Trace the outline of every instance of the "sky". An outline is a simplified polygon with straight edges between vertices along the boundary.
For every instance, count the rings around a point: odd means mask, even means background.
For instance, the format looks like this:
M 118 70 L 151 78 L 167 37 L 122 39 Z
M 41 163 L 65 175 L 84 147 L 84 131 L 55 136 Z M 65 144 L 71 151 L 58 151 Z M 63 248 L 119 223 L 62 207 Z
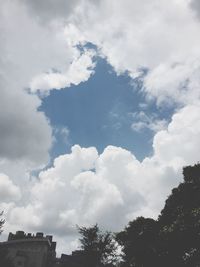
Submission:
M 76 225 L 88 226 L 98 223 L 103 230 L 120 231 L 129 221 L 141 216 L 156 218 L 163 207 L 166 199 L 172 189 L 182 181 L 182 167 L 199 162 L 200 136 L 200 8 L 199 0 L 117 0 L 57 0 L 1 0 L 0 17 L 0 163 L 0 210 L 4 210 L 5 224 L 2 239 L 11 231 L 42 232 L 54 235 L 54 239 L 58 242 L 58 252 L 69 252 L 79 246 Z

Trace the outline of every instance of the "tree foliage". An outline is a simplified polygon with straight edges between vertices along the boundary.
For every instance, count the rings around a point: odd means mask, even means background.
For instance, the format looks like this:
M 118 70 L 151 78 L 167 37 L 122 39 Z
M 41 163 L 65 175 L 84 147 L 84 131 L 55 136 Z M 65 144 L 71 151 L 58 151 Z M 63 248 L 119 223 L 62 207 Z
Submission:
M 161 212 L 159 219 L 160 227 L 160 236 L 164 245 L 164 250 L 162 255 L 164 256 L 165 260 L 169 265 L 175 262 L 177 266 L 196 266 L 194 267 L 200 266 L 200 164 L 197 164 L 193 166 L 188 166 L 183 169 L 184 182 L 182 183 L 176 188 L 172 190 L 172 193 L 166 201 L 165 207 Z
M 157 236 L 158 229 L 158 225 L 156 221 L 150 218 L 138 217 L 137 219 L 129 223 L 125 230 L 117 234 L 116 238 L 119 243 L 123 246 L 123 266 L 134 266 L 132 267 L 139 266 L 149 266 L 150 262 L 152 267 L 156 264 L 157 250 L 156 251 L 158 239 Z
M 200 164 L 195 164 L 197 165 L 184 167 L 183 170 L 184 182 L 180 184 L 177 188 L 173 189 L 171 194 L 166 201 L 165 206 L 159 217 L 156 221 L 152 219 L 140 217 L 129 223 L 125 230 L 117 234 L 117 239 L 123 247 L 123 266 L 145 267 L 149 266 L 158 267 L 167 267 L 171 266 L 182 267 L 196 267 L 200 266 Z
M 117 259 L 117 252 L 116 254 L 117 247 L 116 242 L 114 239 L 113 234 L 110 233 L 112 232 L 101 232 L 97 224 L 96 225 L 86 228 L 88 227 L 78 227 L 79 234 L 81 235 L 80 242 L 85 261 L 84 262 L 86 267 L 108 266 L 113 266 L 113 265 Z
M 4 219 L 0 219 L 0 235 L 2 232 L 2 228 L 5 222 L 5 220 Z M 0 218 L 3 214 L 3 212 L 0 212 Z

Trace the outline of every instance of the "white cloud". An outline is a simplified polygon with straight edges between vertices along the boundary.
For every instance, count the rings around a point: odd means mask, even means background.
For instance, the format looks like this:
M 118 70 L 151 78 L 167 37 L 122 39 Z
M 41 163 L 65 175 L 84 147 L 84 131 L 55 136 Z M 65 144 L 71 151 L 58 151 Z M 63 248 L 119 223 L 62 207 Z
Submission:
M 53 129 L 55 131 L 53 131 L 55 136 L 56 136 L 54 141 L 57 142 L 59 142 L 59 140 L 63 140 L 61 141 L 65 144 L 69 144 L 69 140 L 70 130 L 66 127 L 57 127 Z
M 167 100 L 183 104 L 192 103 L 199 98 L 199 71 L 200 59 L 199 46 L 200 42 L 199 27 L 199 22 L 195 19 L 194 12 L 191 8 L 190 1 L 186 0 L 154 1 L 150 2 L 146 0 L 140 1 L 108 1 L 102 0 L 101 2 L 81 1 L 66 2 L 61 0 L 55 4 L 53 1 L 38 1 L 25 0 L 15 2 L 18 4 L 3 1 L 4 13 L 8 18 L 12 16 L 6 30 L 8 37 L 7 49 L 11 58 L 17 60 L 18 70 L 24 66 L 22 79 L 26 78 L 26 86 L 29 82 L 33 93 L 38 89 L 45 92 L 53 88 L 58 89 L 87 80 L 93 72 L 94 64 L 92 59 L 95 52 L 86 50 L 81 56 L 74 45 L 87 42 L 91 42 L 97 45 L 103 55 L 114 68 L 118 72 L 128 71 L 132 77 L 138 75 L 138 71 L 144 67 L 150 70 L 145 79 L 145 90 L 149 96 L 157 97 L 158 105 Z M 37 19 L 47 22 L 43 24 L 38 23 Z M 26 34 L 26 43 L 22 42 Z M 21 31 L 20 25 L 25 25 Z M 28 11 L 32 14 L 30 17 Z M 15 28 L 19 29 L 15 32 Z
M 165 64 L 161 64 L 156 68 L 149 72 L 145 80 L 144 84 L 146 92 L 151 96 L 155 97 L 159 106 L 163 105 L 163 102 L 167 102 L 168 105 L 172 105 L 177 103 L 183 105 L 192 104 L 200 101 L 200 80 L 199 76 L 200 70 L 200 61 L 198 57 L 195 58 L 191 58 L 181 63 L 177 63 L 169 65 L 168 63 Z
M 9 227 L 14 228 L 11 222 L 15 222 L 15 227 L 22 224 L 25 229 L 34 231 L 41 230 L 55 234 L 59 239 L 62 237 L 66 239 L 66 248 L 68 247 L 67 241 L 71 242 L 77 238 L 76 233 L 76 224 L 83 225 L 90 225 L 97 222 L 105 229 L 119 230 L 129 221 L 140 215 L 156 217 L 159 213 L 164 204 L 165 199 L 169 195 L 172 188 L 177 185 L 182 179 L 182 167 L 188 164 L 195 164 L 199 160 L 200 110 L 200 105 L 192 105 L 181 109 L 178 113 L 174 115 L 167 129 L 157 132 L 154 138 L 154 152 L 152 156 L 146 158 L 140 163 L 130 151 L 117 147 L 110 146 L 106 147 L 102 154 L 98 155 L 96 148 L 82 148 L 77 145 L 73 147 L 71 153 L 56 158 L 52 167 L 39 173 L 39 178 L 30 189 L 29 200 L 20 207 L 12 207 L 7 213 Z M 33 220 L 29 220 L 32 216 Z
M 5 54 L 3 62 L 4 63 L 1 67 L 3 75 L 9 75 L 11 82 L 21 89 L 29 86 L 32 92 L 40 90 L 42 94 L 46 95 L 50 89 L 59 89 L 70 86 L 72 84 L 76 85 L 89 79 L 93 72 L 94 67 L 93 58 L 95 55 L 95 51 L 91 49 L 84 49 L 82 52 L 75 46 L 81 42 L 81 36 L 79 33 L 79 40 L 76 39 L 76 28 L 70 25 L 67 30 L 62 21 L 62 14 L 66 18 L 77 4 L 82 1 L 75 1 L 71 2 L 61 1 L 55 5 L 54 1 L 30 1 L 23 0 L 14 2 L 8 1 L 2 1 L 1 19 L 2 37 Z M 46 23 L 39 23 L 44 20 Z
M 62 88 L 71 84 L 77 84 L 88 79 L 90 74 L 89 68 L 93 68 L 92 59 L 94 52 L 92 51 L 85 50 L 83 54 L 81 55 L 79 50 L 73 46 L 71 40 L 73 37 L 73 30 L 67 32 L 62 23 L 57 23 L 44 25 L 39 23 L 34 16 L 30 16 L 27 12 L 26 5 L 22 5 L 23 1 L 9 2 L 3 0 L 2 8 L 1 26 L 5 49 L 5 60 L 7 64 L 7 69 L 3 66 L 5 73 L 13 76 L 19 87 L 28 87 L 30 82 L 33 90 L 40 89 L 37 85 L 41 85 L 43 90 L 44 82 L 45 82 L 50 89 L 57 88 Z M 45 81 L 39 83 L 30 81 L 38 80 L 41 75 Z M 35 1 L 27 1 L 33 3 Z
M 81 38 L 91 42 L 97 45 L 101 51 L 102 55 L 106 57 L 109 63 L 114 67 L 117 72 L 121 72 L 128 71 L 132 77 L 139 75 L 141 69 L 146 68 L 150 70 L 145 79 L 145 90 L 148 95 L 158 98 L 158 105 L 167 100 L 173 101 L 182 104 L 192 103 L 199 98 L 199 73 L 200 59 L 199 44 L 200 46 L 199 22 L 196 18 L 188 0 L 152 1 L 145 0 L 141 1 L 122 0 L 116 1 L 112 0 L 110 1 L 102 0 L 96 9 L 92 4 L 88 9 L 87 4 L 83 7 L 78 9 L 78 13 L 74 14 L 74 24 L 80 32 Z
M 1 203 L 4 202 L 8 202 L 15 201 L 20 199 L 21 195 L 20 189 L 15 185 L 9 177 L 4 174 L 0 173 L 0 199 Z
M 66 44 L 63 29 L 58 25 L 44 26 L 40 24 L 32 17 L 28 14 L 25 7 L 17 1 L 2 1 L 1 22 L 3 41 L 5 49 L 4 61 L 7 63 L 2 66 L 5 74 L 8 75 L 12 75 L 13 82 L 15 81 L 20 91 L 23 86 L 27 88 L 32 78 L 37 75 L 54 69 L 62 71 L 67 66 L 68 66 L 73 58 L 73 49 L 71 49 Z
M 157 132 L 167 127 L 167 123 L 166 119 L 159 119 L 156 114 L 148 115 L 143 111 L 138 112 L 134 113 L 132 115 L 134 121 L 131 126 L 132 130 L 138 132 L 140 132 L 144 130 L 144 129 L 148 129 L 154 132 Z
M 191 164 L 195 162 L 199 161 L 199 155 L 200 141 L 199 137 L 200 133 L 200 105 L 191 105 L 185 107 L 173 116 L 172 122 L 168 125 L 168 130 L 164 131 L 160 131 L 154 138 L 153 146 L 155 151 L 156 156 L 161 160 L 169 162 L 176 160 L 177 161 L 181 161 L 184 157 L 185 163 L 183 160 L 182 164 Z
M 67 87 L 70 87 L 70 85 L 78 85 L 79 83 L 87 81 L 93 73 L 93 68 L 95 67 L 95 63 L 93 62 L 93 58 L 95 55 L 95 51 L 90 49 L 85 49 L 83 54 L 78 54 L 73 60 L 68 69 L 67 71 L 62 73 L 56 72 L 52 72 L 44 74 L 34 77 L 30 84 L 31 91 L 34 92 L 38 90 L 42 92 L 43 91 L 47 91 L 47 92 L 52 89 L 59 89 Z

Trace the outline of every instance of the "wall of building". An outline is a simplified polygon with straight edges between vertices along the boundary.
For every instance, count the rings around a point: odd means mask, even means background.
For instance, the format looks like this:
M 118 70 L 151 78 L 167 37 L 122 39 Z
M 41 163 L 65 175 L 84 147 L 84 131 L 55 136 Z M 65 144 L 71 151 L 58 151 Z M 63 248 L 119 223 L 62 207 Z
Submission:
M 56 256 L 56 243 L 52 241 L 52 236 L 43 237 L 43 233 L 37 233 L 36 236 L 29 234 L 25 235 L 23 231 L 19 231 L 14 234 L 10 233 L 7 242 L 1 242 L 0 248 L 4 248 L 7 249 L 9 258 L 11 259 L 14 264 L 14 267 L 49 267 L 53 266 L 53 262 L 55 262 Z
M 28 241 L 22 242 L 24 241 L 20 242 L 16 242 L 12 243 L 11 242 L 7 245 L 9 258 L 13 259 L 13 260 L 15 267 L 46 267 L 47 258 L 48 254 L 48 245 L 44 242 L 39 242 L 41 241 L 35 242 Z

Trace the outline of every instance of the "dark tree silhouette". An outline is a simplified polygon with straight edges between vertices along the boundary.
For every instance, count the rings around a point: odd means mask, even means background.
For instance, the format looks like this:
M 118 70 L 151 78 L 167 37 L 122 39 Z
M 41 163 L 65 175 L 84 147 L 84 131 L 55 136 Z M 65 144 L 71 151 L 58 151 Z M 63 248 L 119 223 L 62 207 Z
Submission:
M 129 223 L 125 230 L 117 234 L 116 237 L 119 244 L 123 246 L 123 262 L 122 266 L 126 266 L 129 267 L 134 266 L 141 267 L 152 266 L 156 266 L 157 260 L 157 253 L 158 239 L 157 235 L 158 231 L 158 225 L 156 221 L 150 218 L 138 217 L 137 219 Z
M 86 228 L 88 227 L 78 227 L 79 234 L 81 235 L 80 241 L 81 243 L 82 255 L 84 255 L 83 259 L 84 263 L 84 266 L 88 267 L 107 266 L 113 266 L 113 265 L 117 259 L 116 251 L 117 247 L 116 242 L 114 239 L 113 235 L 109 232 L 104 232 L 106 233 L 101 232 L 97 224 L 96 225 Z
M 165 206 L 160 215 L 157 221 L 140 217 L 129 223 L 125 230 L 117 234 L 117 239 L 123 247 L 123 251 L 124 253 L 122 266 L 137 267 L 167 267 L 171 266 L 182 267 L 200 267 L 200 164 L 195 164 L 197 165 L 184 167 L 183 170 L 184 182 L 180 184 L 177 188 L 173 189 L 171 194 L 166 201 Z
M 160 252 L 167 265 L 169 266 L 173 264 L 180 267 L 185 266 L 192 266 L 196 267 L 200 266 L 200 164 L 196 164 L 196 165 L 183 168 L 184 182 L 182 183 L 176 188 L 172 190 L 172 193 L 166 201 L 165 207 L 161 212 L 161 214 L 159 218 L 160 230 L 159 234 L 162 241 L 163 247 L 163 251 Z

